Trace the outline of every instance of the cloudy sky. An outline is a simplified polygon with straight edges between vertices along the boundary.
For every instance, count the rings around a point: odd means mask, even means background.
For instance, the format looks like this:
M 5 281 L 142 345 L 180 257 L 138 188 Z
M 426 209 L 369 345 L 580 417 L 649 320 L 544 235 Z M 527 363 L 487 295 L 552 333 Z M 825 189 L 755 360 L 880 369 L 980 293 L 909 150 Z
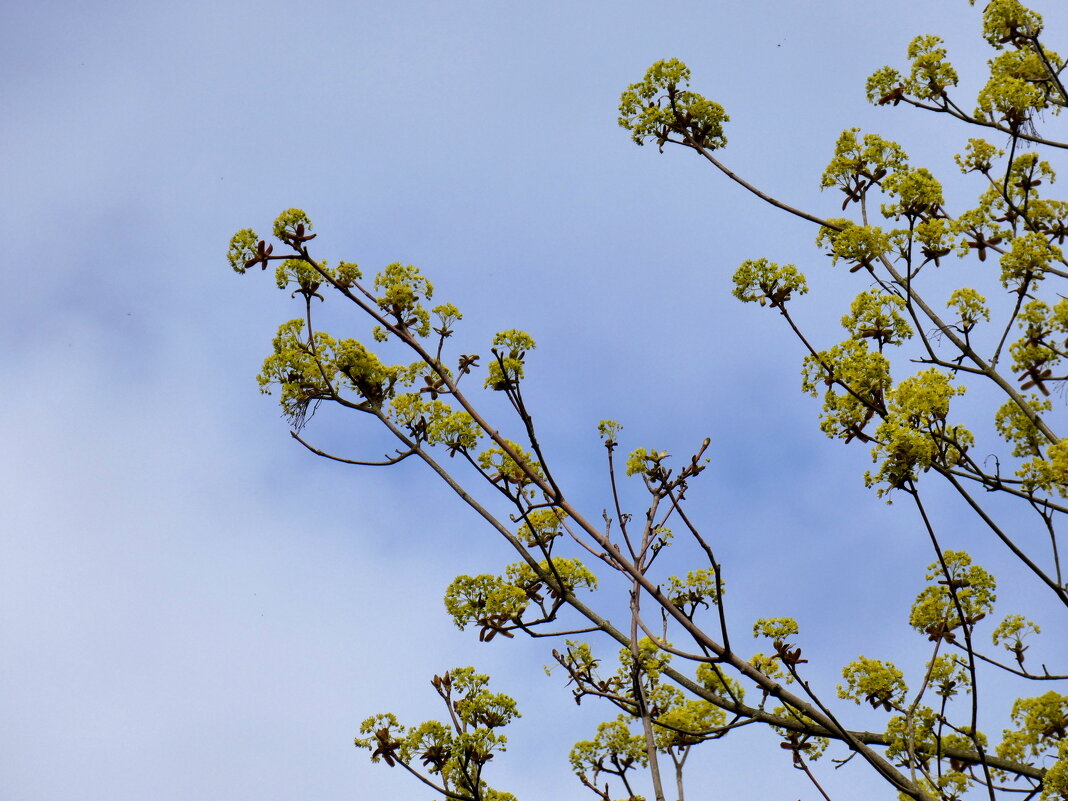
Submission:
M 841 664 L 856 655 L 922 654 L 904 619 L 930 554 L 908 507 L 887 507 L 861 486 L 866 453 L 824 440 L 815 427 L 816 403 L 798 393 L 799 348 L 773 316 L 732 300 L 729 277 L 740 260 L 760 255 L 804 266 L 815 290 L 802 310 L 814 333 L 829 345 L 844 302 L 861 289 L 812 247 L 813 229 L 760 205 L 686 151 L 635 147 L 615 122 L 619 93 L 658 58 L 680 57 L 692 67 L 696 85 L 731 114 L 725 162 L 771 192 L 826 216 L 841 200 L 816 189 L 838 132 L 854 124 L 882 131 L 941 174 L 967 135 L 905 109 L 870 109 L 863 100 L 863 78 L 884 63 L 900 64 L 912 35 L 944 35 L 963 72 L 989 57 L 967 2 L 728 0 L 671 4 L 492 0 L 129 3 L 42 2 L 0 7 L 0 137 L 5 276 L 0 308 L 4 361 L 0 601 L 0 796 L 21 801 L 371 799 L 428 797 L 398 770 L 373 765 L 351 743 L 362 718 L 389 709 L 412 722 L 439 715 L 429 677 L 457 665 L 475 664 L 521 702 L 509 753 L 495 762 L 491 782 L 524 798 L 584 798 L 566 763 L 567 749 L 612 713 L 588 703 L 576 709 L 542 642 L 479 643 L 447 622 L 440 595 L 453 575 L 501 570 L 509 552 L 418 465 L 364 471 L 318 460 L 291 441 L 274 399 L 259 395 L 254 378 L 278 323 L 299 313 L 265 275 L 234 276 L 224 261 L 228 237 L 243 226 L 265 231 L 281 209 L 302 206 L 315 222 L 322 254 L 374 269 L 396 260 L 419 265 L 465 314 L 458 350 L 484 349 L 493 331 L 518 326 L 538 338 L 527 390 L 551 458 L 592 517 L 608 502 L 596 422 L 608 416 L 625 423 L 625 443 L 682 452 L 711 436 L 713 465 L 692 493 L 695 513 L 720 544 L 739 627 L 761 615 L 796 614 L 822 687 L 831 693 Z M 813 797 L 771 735 L 744 732 L 704 751 L 691 790 L 699 798 Z M 323 413 L 307 429 L 311 440 L 357 458 L 379 458 L 387 444 L 362 421 Z M 828 776 L 831 787 L 891 798 L 857 766 Z M 1052 0 L 1034 4 L 1061 35 L 1068 21 Z M 335 334 L 366 336 L 364 327 L 337 311 Z M 999 556 L 980 531 L 968 546 Z

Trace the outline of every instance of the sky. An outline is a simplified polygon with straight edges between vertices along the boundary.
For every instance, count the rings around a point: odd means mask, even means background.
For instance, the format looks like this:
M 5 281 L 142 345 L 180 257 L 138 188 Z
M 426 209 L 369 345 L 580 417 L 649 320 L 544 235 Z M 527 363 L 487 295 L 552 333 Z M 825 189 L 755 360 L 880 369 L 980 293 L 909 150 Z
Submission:
M 903 65 L 905 45 L 917 33 L 942 34 L 963 74 L 988 59 L 976 11 L 961 0 L 677 2 L 662 11 L 647 3 L 478 0 L 423 2 L 45 2 L 0 7 L 0 181 L 6 281 L 0 309 L 5 375 L 0 414 L 5 457 L 0 463 L 0 796 L 21 801 L 121 801 L 430 798 L 430 793 L 351 746 L 361 720 L 383 710 L 414 722 L 440 715 L 429 678 L 454 666 L 475 665 L 521 704 L 508 753 L 494 762 L 490 782 L 523 798 L 584 798 L 566 763 L 567 748 L 613 714 L 588 702 L 576 708 L 542 641 L 480 642 L 448 622 L 440 597 L 454 575 L 500 571 L 512 556 L 428 471 L 408 463 L 383 471 L 321 461 L 292 442 L 273 398 L 258 394 L 255 376 L 278 324 L 300 312 L 262 273 L 236 277 L 224 261 L 228 238 L 241 227 L 266 232 L 280 210 L 300 206 L 313 218 L 322 254 L 375 270 L 395 260 L 418 265 L 463 313 L 457 351 L 485 350 L 494 330 L 527 329 L 539 343 L 528 364 L 528 400 L 558 474 L 593 517 L 609 502 L 596 422 L 608 416 L 625 424 L 624 443 L 685 453 L 710 436 L 712 465 L 690 493 L 695 515 L 720 544 L 737 623 L 788 613 L 800 619 L 814 673 L 831 693 L 841 665 L 861 652 L 923 659 L 905 616 L 931 554 L 906 504 L 887 506 L 862 486 L 866 450 L 827 441 L 816 428 L 817 404 L 798 390 L 799 347 L 776 318 L 730 298 L 730 275 L 741 260 L 761 256 L 803 266 L 813 287 L 802 314 L 814 337 L 833 344 L 844 303 L 862 288 L 815 250 L 812 227 L 762 205 L 688 152 L 636 147 L 616 124 L 618 94 L 661 57 L 686 60 L 699 89 L 731 114 L 723 161 L 771 194 L 830 216 L 841 201 L 817 186 L 839 131 L 857 125 L 901 141 L 917 161 L 946 174 L 968 131 L 908 110 L 868 107 L 863 78 L 884 64 Z M 815 798 L 768 733 L 743 732 L 703 751 L 691 787 L 695 797 Z M 361 420 L 323 411 L 306 430 L 310 441 L 354 458 L 378 458 L 391 446 Z M 936 493 L 932 501 L 951 541 L 1000 559 L 989 538 Z M 824 768 L 830 787 L 857 797 L 892 797 L 860 768 Z M 327 304 L 334 334 L 368 336 L 360 321 Z M 1041 611 L 1041 598 L 1009 580 L 1005 599 Z M 1063 36 L 1068 19 L 1053 1 L 1032 3 Z

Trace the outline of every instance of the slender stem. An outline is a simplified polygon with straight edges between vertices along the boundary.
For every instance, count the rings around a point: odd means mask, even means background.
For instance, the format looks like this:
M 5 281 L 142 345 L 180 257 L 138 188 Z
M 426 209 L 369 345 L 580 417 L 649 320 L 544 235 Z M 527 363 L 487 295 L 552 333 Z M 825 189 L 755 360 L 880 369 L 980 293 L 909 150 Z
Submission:
M 399 453 L 397 457 L 378 462 L 355 460 L 339 457 L 319 449 L 311 445 L 299 436 L 295 431 L 291 431 L 290 435 L 308 450 L 324 458 L 347 464 L 363 466 L 388 466 L 396 464 L 414 454 L 416 452 L 410 449 Z
M 645 701 L 641 681 L 640 653 L 636 634 L 632 626 L 632 639 L 631 650 L 633 663 L 632 668 L 632 686 L 636 701 L 637 710 L 642 726 L 649 769 L 655 797 L 659 801 L 665 801 L 659 767 L 659 763 L 650 711 Z
M 676 497 L 675 492 L 669 492 L 668 496 L 673 508 L 677 513 L 691 534 L 705 553 L 714 572 L 716 583 L 716 602 L 721 634 L 725 651 L 730 652 L 731 648 L 724 607 L 724 601 L 723 584 L 720 564 L 715 558 L 711 547 L 690 520 L 681 507 L 681 498 Z
M 1059 585 L 1031 560 L 1016 544 L 1012 539 L 1005 534 L 959 482 L 952 473 L 937 466 L 932 467 L 951 482 L 957 491 L 995 534 L 1013 553 L 1021 561 L 1040 579 L 1051 588 L 1062 602 L 1068 607 L 1068 590 Z
M 632 585 L 630 596 L 630 610 L 631 618 L 630 641 L 632 684 L 635 700 L 642 725 L 649 770 L 656 801 L 665 801 L 651 712 L 646 702 L 642 680 L 644 670 L 638 634 L 641 594 L 641 586 L 635 581 Z M 650 527 L 655 514 L 655 500 L 649 511 L 640 554 L 635 566 L 644 575 L 644 564 L 646 551 L 653 534 Z
M 980 120 L 959 110 L 958 106 L 942 107 L 927 104 L 902 95 L 901 100 L 913 106 L 926 110 L 942 113 L 946 113 L 962 121 L 975 125 L 990 128 L 1011 135 L 1016 134 L 1020 138 L 1034 143 L 1062 149 L 1068 149 L 1068 144 L 1021 132 L 1015 132 L 1011 129 L 996 123 Z
M 936 553 L 942 572 L 965 638 L 965 651 L 968 658 L 968 666 L 971 682 L 971 722 L 968 734 L 980 757 L 980 762 L 986 781 L 990 801 L 995 801 L 990 770 L 986 757 L 985 749 L 978 728 L 978 697 L 979 691 L 975 661 L 975 654 L 972 644 L 971 632 L 973 624 L 965 614 L 957 590 L 957 586 L 945 560 L 942 550 L 914 483 L 910 482 L 910 493 L 917 507 Z
M 686 758 L 689 753 L 689 747 L 686 747 L 681 758 L 676 757 L 672 752 L 672 758 L 674 763 L 676 780 L 676 786 L 678 797 L 678 801 L 684 801 L 683 769 Z
M 764 201 L 793 215 L 827 228 L 838 230 L 838 226 L 828 221 L 782 202 L 760 190 L 729 169 L 715 158 L 707 149 L 692 140 L 688 141 L 668 140 L 692 148 L 708 161 L 716 167 L 728 177 Z
M 795 752 L 796 757 L 795 766 L 799 769 L 803 771 L 825 800 L 826 801 L 833 801 L 813 774 L 804 759 L 799 752 Z
M 1026 679 L 1039 681 L 1046 680 L 1055 680 L 1062 681 L 1068 679 L 1068 674 L 1058 675 L 1039 675 L 1017 669 L 979 653 L 975 652 L 975 657 L 980 660 L 1006 671 Z M 964 648 L 956 643 L 957 647 Z

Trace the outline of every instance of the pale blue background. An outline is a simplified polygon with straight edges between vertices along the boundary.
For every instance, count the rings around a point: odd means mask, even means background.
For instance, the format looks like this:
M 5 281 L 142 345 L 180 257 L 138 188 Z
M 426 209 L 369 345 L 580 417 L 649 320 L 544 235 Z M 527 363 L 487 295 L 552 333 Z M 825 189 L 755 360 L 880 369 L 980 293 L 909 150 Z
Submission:
M 797 614 L 813 676 L 830 695 L 841 664 L 859 653 L 922 660 L 926 647 L 904 622 L 930 549 L 906 503 L 888 508 L 861 485 L 866 449 L 829 442 L 815 429 L 816 403 L 798 393 L 799 347 L 775 315 L 733 301 L 728 277 L 744 257 L 796 262 L 809 273 L 815 292 L 798 309 L 823 345 L 835 341 L 844 302 L 862 288 L 812 247 L 814 228 L 761 205 L 688 152 L 636 148 L 615 122 L 618 93 L 658 58 L 686 59 L 698 87 L 730 112 L 728 164 L 771 192 L 825 215 L 837 214 L 841 196 L 816 192 L 838 131 L 853 124 L 881 130 L 942 175 L 970 130 L 905 109 L 871 109 L 863 99 L 863 78 L 884 63 L 902 64 L 908 39 L 925 31 L 945 35 L 963 71 L 988 57 L 975 10 L 962 1 L 678 2 L 662 9 L 642 2 L 219 2 L 6 3 L 0 11 L 0 231 L 3 235 L 0 558 L 0 797 L 14 801 L 248 800 L 429 798 L 430 792 L 351 748 L 360 720 L 387 708 L 412 721 L 439 715 L 428 678 L 456 664 L 476 664 L 521 701 L 511 751 L 493 763 L 490 782 L 525 799 L 590 797 L 569 774 L 566 751 L 611 710 L 572 702 L 558 672 L 546 678 L 547 643 L 516 640 L 483 645 L 448 624 L 439 597 L 454 574 L 498 570 L 511 556 L 425 469 L 355 470 L 317 460 L 290 441 L 273 400 L 257 394 L 254 377 L 277 323 L 299 313 L 265 275 L 235 277 L 224 263 L 227 238 L 245 225 L 266 232 L 279 210 L 298 205 L 313 215 L 323 253 L 374 269 L 396 259 L 418 264 L 467 315 L 456 348 L 472 353 L 500 328 L 530 329 L 540 344 L 529 363 L 529 398 L 558 472 L 592 517 L 608 502 L 595 426 L 605 416 L 624 422 L 627 442 L 683 452 L 710 435 L 714 465 L 691 492 L 695 514 L 718 543 L 740 632 L 758 615 Z M 692 757 L 691 798 L 814 798 L 770 733 L 747 730 Z M 388 444 L 356 420 L 322 413 L 308 435 L 355 457 L 376 458 Z M 837 797 L 893 797 L 858 764 L 837 772 L 820 773 Z M 950 544 L 1001 554 L 952 503 L 940 510 Z M 1053 0 L 1035 3 L 1064 42 L 1068 20 Z M 1038 616 L 1042 600 L 1008 585 L 1002 594 Z M 336 315 L 334 333 L 367 336 Z M 852 725 L 876 727 L 878 718 L 858 709 Z

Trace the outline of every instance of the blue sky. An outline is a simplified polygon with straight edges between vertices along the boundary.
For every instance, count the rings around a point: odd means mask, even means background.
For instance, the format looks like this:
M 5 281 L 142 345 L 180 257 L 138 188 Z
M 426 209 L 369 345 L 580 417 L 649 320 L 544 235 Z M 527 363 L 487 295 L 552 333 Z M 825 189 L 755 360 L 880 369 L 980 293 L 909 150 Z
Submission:
M 354 470 L 317 460 L 291 442 L 273 399 L 258 394 L 254 378 L 277 324 L 298 312 L 264 275 L 236 278 L 224 262 L 229 235 L 247 225 L 265 232 L 279 211 L 297 205 L 313 216 L 323 253 L 374 269 L 396 260 L 417 264 L 466 316 L 457 338 L 470 353 L 501 328 L 527 329 L 539 340 L 526 391 L 557 469 L 594 515 L 608 502 L 595 423 L 608 416 L 625 423 L 626 443 L 683 452 L 710 435 L 714 465 L 691 493 L 696 514 L 720 537 L 740 627 L 759 615 L 796 614 L 829 690 L 842 663 L 861 652 L 901 653 L 919 648 L 904 621 L 929 556 L 910 509 L 885 506 L 861 485 L 867 453 L 825 440 L 815 427 L 816 403 L 798 393 L 799 348 L 777 320 L 730 298 L 730 275 L 742 259 L 759 256 L 801 264 L 815 287 L 803 314 L 828 345 L 846 301 L 860 290 L 813 248 L 813 228 L 760 205 L 687 152 L 636 148 L 615 121 L 619 93 L 657 59 L 677 56 L 691 65 L 695 85 L 731 114 L 725 162 L 770 192 L 829 216 L 841 200 L 816 188 L 838 132 L 854 124 L 883 132 L 942 175 L 969 131 L 940 126 L 915 112 L 867 107 L 862 80 L 883 63 L 901 64 L 912 35 L 944 35 L 963 74 L 987 58 L 976 11 L 963 2 L 680 2 L 665 10 L 637 2 L 217 2 L 8 4 L 0 10 L 2 208 L 6 277 L 0 309 L 6 373 L 0 407 L 5 447 L 0 512 L 0 795 L 28 801 L 355 799 L 427 796 L 398 771 L 372 765 L 350 743 L 363 717 L 389 709 L 412 721 L 438 715 L 428 678 L 455 665 L 476 664 L 526 711 L 491 782 L 522 797 L 583 798 L 566 765 L 566 749 L 610 712 L 573 704 L 541 642 L 479 643 L 447 622 L 439 598 L 453 575 L 500 570 L 511 556 L 429 473 L 409 464 L 388 471 Z M 697 770 L 724 798 L 811 797 L 770 736 L 747 733 L 710 747 Z M 324 412 L 307 430 L 312 441 L 372 459 L 387 445 L 358 421 Z M 831 787 L 891 797 L 857 768 L 830 777 Z M 1066 21 L 1053 2 L 1034 2 L 1057 33 Z M 334 311 L 335 334 L 356 324 Z

